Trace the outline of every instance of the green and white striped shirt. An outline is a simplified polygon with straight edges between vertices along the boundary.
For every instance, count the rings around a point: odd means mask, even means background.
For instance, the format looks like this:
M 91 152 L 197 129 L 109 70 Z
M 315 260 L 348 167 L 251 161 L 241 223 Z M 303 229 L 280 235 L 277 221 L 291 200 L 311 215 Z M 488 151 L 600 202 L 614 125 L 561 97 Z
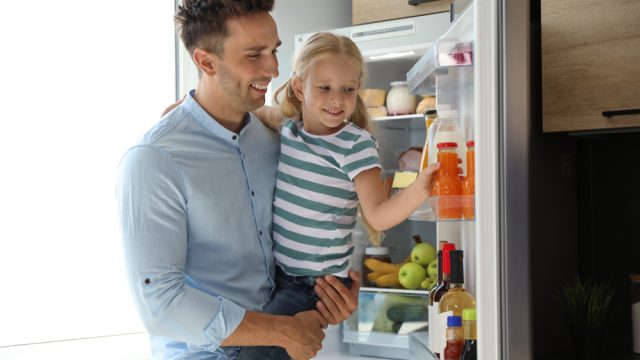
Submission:
M 276 262 L 290 275 L 318 276 L 328 274 L 347 277 L 349 260 L 353 250 L 351 235 L 356 223 L 358 199 L 353 179 L 362 171 L 376 167 L 381 168 L 377 145 L 371 134 L 353 124 L 349 123 L 336 133 L 325 136 L 313 135 L 305 132 L 300 121 L 288 120 L 281 130 L 281 150 L 277 172 L 276 188 L 274 200 L 273 227 L 274 253 Z

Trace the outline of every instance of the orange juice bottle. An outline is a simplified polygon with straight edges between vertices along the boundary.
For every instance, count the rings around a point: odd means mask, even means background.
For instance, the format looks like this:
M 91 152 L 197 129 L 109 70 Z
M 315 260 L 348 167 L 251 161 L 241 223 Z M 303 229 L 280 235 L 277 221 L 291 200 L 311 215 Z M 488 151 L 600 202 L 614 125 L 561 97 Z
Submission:
M 467 148 L 466 156 L 467 174 L 462 183 L 462 196 L 463 218 L 467 220 L 471 220 L 475 218 L 475 208 L 474 204 L 475 186 L 475 168 L 474 141 L 472 140 L 466 142 Z
M 425 112 L 425 118 L 426 132 L 427 136 L 426 137 L 421 160 L 420 171 L 424 170 L 428 166 L 429 162 L 429 137 L 428 135 L 431 127 L 434 121 L 437 117 L 437 111 L 434 109 L 430 109 Z
M 462 193 L 462 182 L 459 176 L 458 171 L 457 143 L 453 142 L 443 142 L 437 144 L 438 152 L 438 160 L 440 163 L 440 168 L 437 172 L 437 174 L 433 181 L 433 195 L 438 196 L 436 207 L 436 211 L 437 215 L 440 220 L 457 220 L 462 219 L 462 205 L 460 201 Z

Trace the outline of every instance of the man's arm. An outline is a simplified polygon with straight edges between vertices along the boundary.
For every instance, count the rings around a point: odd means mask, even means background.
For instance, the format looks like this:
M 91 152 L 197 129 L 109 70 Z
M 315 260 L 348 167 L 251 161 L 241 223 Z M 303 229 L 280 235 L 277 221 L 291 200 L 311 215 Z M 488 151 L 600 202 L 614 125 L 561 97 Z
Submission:
M 241 323 L 230 336 L 223 341 L 222 345 L 227 346 L 282 346 L 293 359 L 309 359 L 314 357 L 321 348 L 321 344 L 324 337 L 323 329 L 327 327 L 327 322 L 316 310 L 297 313 L 295 316 L 279 316 L 256 312 L 247 312 Z
M 204 351 L 210 351 L 222 345 L 259 345 L 284 347 L 294 358 L 306 359 L 314 356 L 320 348 L 326 321 L 317 311 L 301 313 L 294 316 L 277 316 L 247 311 L 228 299 L 211 295 L 192 287 L 187 283 L 184 271 L 187 257 L 186 210 L 181 177 L 173 164 L 162 152 L 147 146 L 140 146 L 131 150 L 124 156 L 119 169 L 117 193 L 127 270 L 136 305 L 149 334 L 167 337 L 190 344 Z

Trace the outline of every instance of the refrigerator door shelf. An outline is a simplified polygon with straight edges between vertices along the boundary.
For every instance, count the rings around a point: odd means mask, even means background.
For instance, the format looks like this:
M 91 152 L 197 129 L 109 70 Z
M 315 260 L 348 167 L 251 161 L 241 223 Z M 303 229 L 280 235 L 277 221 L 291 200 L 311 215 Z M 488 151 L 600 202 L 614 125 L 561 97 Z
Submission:
M 437 209 L 452 210 L 452 208 L 462 208 L 464 207 L 475 208 L 475 195 L 461 195 L 459 196 L 448 196 L 442 197 L 432 196 L 425 202 L 411 215 L 409 219 L 415 221 L 429 221 L 434 222 L 457 221 L 471 221 L 475 220 L 475 213 L 473 218 L 459 218 L 453 219 L 442 216 L 438 216 L 438 212 Z
M 438 93 L 445 92 L 455 92 L 467 88 L 473 84 L 473 26 L 474 6 L 470 5 L 451 25 L 447 32 L 436 40 L 436 43 L 423 54 L 420 59 L 407 73 L 407 82 L 410 93 L 418 95 L 436 95 L 436 87 Z

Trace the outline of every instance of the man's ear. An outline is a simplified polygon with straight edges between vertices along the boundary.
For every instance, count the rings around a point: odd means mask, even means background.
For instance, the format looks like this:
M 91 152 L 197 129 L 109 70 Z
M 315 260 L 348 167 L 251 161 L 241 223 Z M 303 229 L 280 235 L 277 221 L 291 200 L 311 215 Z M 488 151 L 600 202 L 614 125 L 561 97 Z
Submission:
M 216 74 L 217 70 L 217 56 L 200 48 L 195 48 L 194 52 L 192 57 L 194 62 L 201 72 L 206 75 L 211 76 Z
M 291 83 L 294 94 L 299 101 L 304 102 L 304 94 L 302 90 L 303 86 L 303 82 L 299 77 L 295 76 L 291 79 Z

